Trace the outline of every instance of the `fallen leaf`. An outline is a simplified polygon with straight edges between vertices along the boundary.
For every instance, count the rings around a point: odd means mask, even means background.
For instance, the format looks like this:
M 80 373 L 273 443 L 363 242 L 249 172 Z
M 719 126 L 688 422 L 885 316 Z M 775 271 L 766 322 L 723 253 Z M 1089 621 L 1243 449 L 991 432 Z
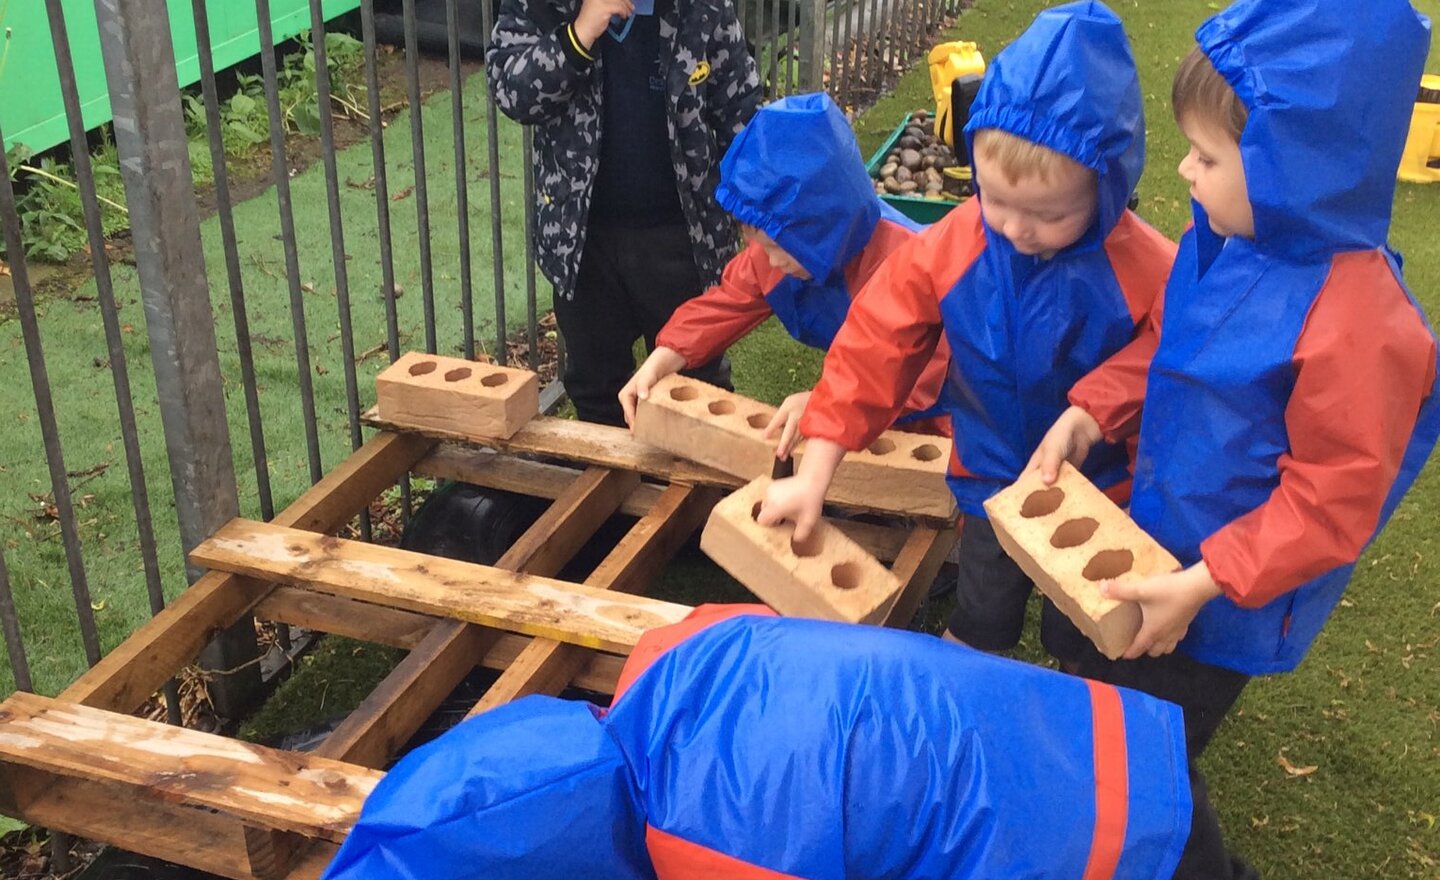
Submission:
M 1308 776 L 1314 773 L 1318 770 L 1318 766 L 1314 765 L 1300 766 L 1294 765 L 1283 753 L 1277 754 L 1277 762 L 1289 777 L 1301 777 Z
M 406 199 L 412 194 L 415 188 L 413 185 L 399 190 L 391 196 L 391 202 L 397 202 Z

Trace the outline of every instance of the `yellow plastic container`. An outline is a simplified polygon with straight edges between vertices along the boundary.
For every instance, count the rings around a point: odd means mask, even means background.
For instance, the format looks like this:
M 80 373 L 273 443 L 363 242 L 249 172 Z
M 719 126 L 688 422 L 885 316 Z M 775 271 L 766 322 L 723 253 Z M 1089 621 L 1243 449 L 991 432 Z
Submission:
M 948 145 L 954 143 L 950 115 L 952 86 L 956 78 L 968 74 L 983 76 L 986 66 L 983 56 L 974 42 L 964 41 L 954 41 L 934 46 L 928 56 L 929 68 L 936 105 L 934 135 Z
M 1400 180 L 1417 183 L 1427 183 L 1440 181 L 1440 167 L 1432 167 L 1431 163 L 1440 160 L 1440 103 L 1417 102 L 1414 107 L 1411 126 L 1397 175 Z M 1421 88 L 1440 93 L 1440 75 L 1424 75 L 1421 81 Z

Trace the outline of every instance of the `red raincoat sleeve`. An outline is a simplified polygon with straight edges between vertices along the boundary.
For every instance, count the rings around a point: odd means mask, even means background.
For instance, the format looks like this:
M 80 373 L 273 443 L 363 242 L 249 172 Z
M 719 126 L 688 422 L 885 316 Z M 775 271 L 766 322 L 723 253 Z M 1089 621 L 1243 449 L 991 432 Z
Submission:
M 1163 291 L 1178 247 L 1132 213 L 1128 211 L 1105 243 L 1115 275 L 1137 327 L 1135 339 L 1074 385 L 1069 395 L 1070 403 L 1082 408 L 1095 418 L 1106 440 L 1113 443 L 1133 438 L 1138 434 L 1150 363 L 1158 345 L 1163 307 Z
M 764 322 L 773 312 L 764 297 L 785 275 L 771 267 L 760 245 L 751 243 L 727 264 L 720 282 L 678 307 L 657 336 L 656 344 L 676 351 L 685 358 L 688 368 L 696 368 L 716 358 L 737 341 Z
M 1404 294 L 1380 251 L 1363 251 L 1339 255 L 1300 335 L 1294 356 L 1297 378 L 1284 415 L 1291 450 L 1279 457 L 1280 483 L 1265 503 L 1211 535 L 1200 548 L 1212 576 L 1230 598 L 1242 607 L 1258 607 L 1329 570 L 1355 562 L 1374 530 L 1412 434 L 1422 402 L 1432 389 L 1437 370 L 1434 339 Z
M 944 335 L 939 303 L 983 249 L 978 200 L 973 198 L 893 252 L 859 293 L 825 360 L 822 376 L 808 403 L 800 427 L 803 436 L 828 439 L 854 451 L 865 447 L 894 422 L 926 369 L 933 370 L 936 350 Z

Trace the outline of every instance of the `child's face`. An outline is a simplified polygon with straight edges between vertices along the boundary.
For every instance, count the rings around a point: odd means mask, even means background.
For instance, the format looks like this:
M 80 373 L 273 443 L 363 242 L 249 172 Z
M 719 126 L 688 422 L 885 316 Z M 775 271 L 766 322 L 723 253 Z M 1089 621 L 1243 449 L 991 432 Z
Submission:
M 810 280 L 811 276 L 801 264 L 771 238 L 757 228 L 741 223 L 741 231 L 744 238 L 759 245 L 765 253 L 772 268 L 785 274 L 803 280 Z
M 1191 115 L 1181 119 L 1178 124 L 1190 144 L 1190 150 L 1179 165 L 1178 172 L 1190 185 L 1190 196 L 1206 210 L 1212 231 L 1221 236 L 1254 237 L 1254 220 L 1238 143 L 1222 127 Z
M 1092 224 L 1098 203 L 1095 174 L 1082 166 L 1065 163 L 1052 168 L 1049 180 L 1033 175 L 1010 181 L 1004 173 L 986 174 L 983 163 L 977 161 L 975 171 L 983 217 L 990 228 L 1007 239 L 1022 254 L 1048 259 L 1060 250 L 1076 242 Z

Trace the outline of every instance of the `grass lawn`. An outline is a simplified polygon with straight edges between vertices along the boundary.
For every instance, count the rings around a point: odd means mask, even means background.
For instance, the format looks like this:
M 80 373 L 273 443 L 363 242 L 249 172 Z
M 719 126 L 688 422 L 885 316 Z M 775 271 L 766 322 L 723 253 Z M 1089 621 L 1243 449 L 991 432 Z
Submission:
M 41 297 L 41 332 L 78 514 L 81 540 L 103 647 L 108 651 L 150 616 L 94 281 L 70 295 Z M 12 310 L 0 310 L 0 411 L 15 414 L 0 439 L 0 529 L 37 690 L 55 694 L 84 670 L 84 659 L 57 524 L 35 516 L 50 488 L 20 328 Z M 235 207 L 235 220 L 276 509 L 280 509 L 310 484 L 277 199 L 273 188 Z M 328 469 L 349 453 L 345 386 L 323 166 L 318 162 L 290 180 L 322 460 Z M 386 339 L 371 150 L 367 139 L 338 153 L 338 170 L 356 353 L 370 353 L 358 366 L 361 407 L 373 402 L 373 376 L 390 361 L 380 346 Z M 116 263 L 114 275 L 167 595 L 173 597 L 185 584 L 146 330 L 134 267 Z M 424 125 L 439 351 L 461 353 L 460 279 L 450 93 L 440 91 L 425 104 Z M 425 345 L 409 112 L 394 118 L 386 133 L 388 181 L 402 349 Z M 495 313 L 484 80 L 479 74 L 465 83 L 468 184 L 477 350 L 493 349 Z M 243 515 L 260 516 L 218 217 L 202 225 Z M 524 326 L 525 302 L 521 128 L 500 117 L 505 281 L 508 324 Z M 0 667 L 0 693 L 14 688 L 8 661 Z M 541 310 L 549 308 L 549 286 L 540 279 Z M 98 469 L 96 477 L 72 476 Z
M 1347 598 L 1297 673 L 1255 681 L 1203 760 L 1230 841 L 1270 878 L 1440 878 L 1440 672 L 1440 626 L 1434 537 L 1440 529 L 1440 481 L 1433 468 L 1425 472 L 1389 527 L 1364 558 Z M 46 302 L 44 328 L 71 471 L 109 463 L 108 471 L 80 485 L 76 495 L 91 494 L 81 528 L 105 646 L 110 648 L 147 616 L 114 417 L 98 315 L 84 290 L 79 298 Z M 11 319 L 0 326 L 0 403 L 20 419 L 0 436 L 0 474 L 12 490 L 0 497 L 7 552 L 40 690 L 53 694 L 83 668 L 55 527 L 32 517 L 38 503 L 27 496 L 48 488 L 17 323 Z M 278 505 L 295 496 L 308 483 L 273 192 L 241 205 L 237 214 Z M 1190 216 L 1184 185 L 1174 171 L 1184 149 L 1168 111 L 1169 80 L 1198 23 L 1220 5 L 1199 0 L 1114 0 L 1132 38 L 1147 98 L 1150 164 L 1140 188 L 1142 215 L 1171 237 L 1178 235 Z M 333 466 L 348 449 L 322 177 L 318 166 L 293 179 L 304 276 L 315 288 L 306 298 L 326 466 Z M 300 717 L 322 718 L 354 700 L 394 662 L 395 654 L 332 639 L 247 728 L 253 737 L 274 733 Z M 1399 186 L 1393 241 L 1405 253 L 1409 285 L 1431 314 L 1440 316 L 1440 187 Z M 739 390 L 772 402 L 815 382 L 819 357 L 789 340 L 773 321 L 732 350 Z M 384 339 L 371 193 L 346 186 L 343 191 L 358 350 L 365 351 Z M 165 499 L 168 488 L 148 354 L 133 274 L 117 266 L 117 283 L 128 323 L 132 378 L 144 424 L 152 498 Z M 482 84 L 472 79 L 467 86 L 476 287 L 489 292 L 488 188 L 484 178 Z M 1036 0 L 977 0 L 949 37 L 975 40 L 990 58 L 1047 4 Z M 856 124 L 864 156 L 871 153 L 904 113 L 931 104 L 928 74 L 920 65 Z M 421 344 L 413 200 L 392 202 L 402 285 L 401 318 L 413 348 Z M 441 94 L 427 108 L 432 217 L 454 214 L 447 96 Z M 245 514 L 257 514 L 228 306 L 217 306 Z M 459 348 L 455 233 L 449 225 L 434 230 L 442 350 Z M 703 564 L 683 562 L 670 571 L 668 593 L 692 601 L 736 596 L 728 581 Z M 503 124 L 505 210 L 520 216 L 518 129 Z M 392 194 L 410 185 L 408 122 L 400 120 L 388 131 Z M 171 510 L 157 499 L 156 516 L 171 595 L 183 583 Z M 362 185 L 370 177 L 368 144 L 360 144 L 341 155 L 341 178 Z M 206 253 L 212 287 L 224 289 L 217 223 L 206 223 Z M 513 271 L 506 279 L 512 317 L 523 316 L 523 278 Z M 362 365 L 362 400 L 374 373 L 385 360 L 380 354 Z M 506 266 L 522 266 L 519 235 L 508 236 Z M 1440 18 L 1440 0 L 1417 0 L 1418 9 Z M 933 629 L 944 610 L 931 608 L 926 620 Z M 1039 659 L 1034 648 L 1022 645 L 1022 657 Z M 1440 72 L 1434 51 L 1428 69 Z

